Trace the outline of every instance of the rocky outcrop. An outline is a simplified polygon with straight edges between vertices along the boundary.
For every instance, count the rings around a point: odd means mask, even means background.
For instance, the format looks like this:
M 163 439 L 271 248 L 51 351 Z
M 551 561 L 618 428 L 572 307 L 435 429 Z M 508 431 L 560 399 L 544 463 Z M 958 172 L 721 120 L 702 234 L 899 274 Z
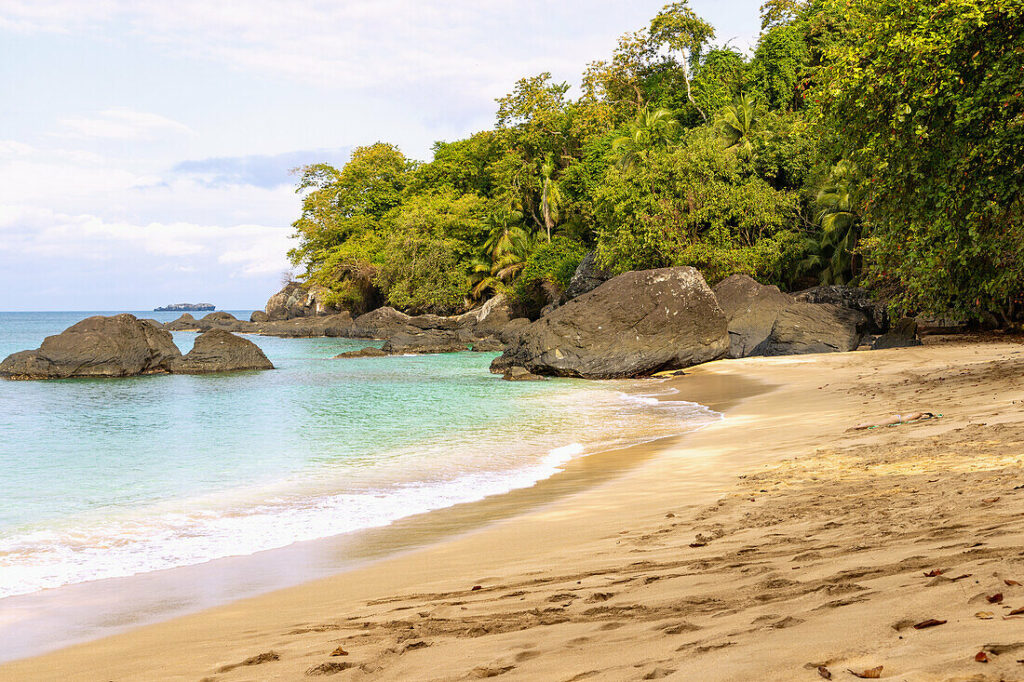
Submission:
M 327 316 L 295 318 L 287 320 L 270 321 L 256 324 L 243 323 L 252 325 L 240 331 L 251 331 L 262 335 L 289 338 L 333 337 L 347 337 L 351 335 L 353 321 L 348 311 Z
M 196 374 L 250 370 L 266 370 L 274 368 L 260 348 L 252 342 L 221 329 L 213 329 L 198 335 L 193 348 L 186 356 L 176 358 L 170 365 L 170 370 L 175 373 Z
M 818 286 L 795 294 L 796 300 L 809 303 L 822 304 L 832 304 L 858 311 L 865 315 L 868 322 L 867 333 L 874 334 L 882 334 L 888 331 L 889 323 L 888 311 L 886 305 L 872 299 L 869 292 L 863 288 L 838 285 Z
M 468 350 L 468 344 L 458 332 L 442 330 L 432 330 L 416 334 L 400 333 L 393 336 L 383 345 L 382 350 L 390 355 L 411 354 L 426 354 L 458 352 Z
M 410 324 L 411 316 L 400 312 L 390 307 L 385 306 L 359 316 L 353 322 L 350 332 L 350 337 L 355 338 L 384 339 L 399 333 L 415 333 L 421 329 Z
M 289 282 L 277 293 L 270 297 L 265 307 L 265 311 L 270 321 L 286 320 L 301 317 L 330 316 L 340 312 L 337 308 L 327 305 L 325 301 L 330 291 L 321 285 L 306 285 L 296 282 Z
M 596 288 L 612 277 L 612 272 L 598 267 L 596 263 L 596 251 L 590 251 L 583 259 L 577 267 L 563 295 L 564 300 L 573 299 Z
M 486 338 L 474 340 L 470 343 L 470 350 L 477 352 L 500 352 L 504 351 L 506 344 L 497 338 L 495 337 L 486 337 Z
M 0 376 L 16 379 L 41 379 L 83 377 L 124 377 L 168 372 L 171 363 L 182 356 L 169 332 L 148 321 L 140 320 L 128 313 L 109 317 L 97 316 L 88 318 L 70 327 L 60 334 L 47 337 L 38 349 L 13 354 L 0 363 Z
M 716 298 L 727 318 L 730 343 L 729 358 L 739 358 L 765 354 L 765 345 L 771 333 L 780 312 L 795 301 L 793 297 L 780 291 L 777 287 L 762 285 L 747 275 L 741 274 L 731 276 L 720 282 L 713 288 Z
M 676 267 L 627 273 L 614 277 L 593 290 L 574 299 L 523 329 L 502 356 L 506 367 L 521 366 L 535 374 L 601 379 L 643 376 L 664 370 L 678 369 L 719 358 L 728 353 L 729 343 L 726 317 L 700 273 L 692 267 Z
M 268 322 L 270 319 L 266 312 L 261 310 L 256 310 L 251 313 L 250 318 L 250 322 L 257 323 L 261 323 Z
M 889 331 L 874 340 L 871 347 L 874 350 L 919 346 L 923 344 L 918 334 L 918 322 L 913 318 L 904 317 L 890 326 Z
M 184 313 L 174 321 L 163 324 L 163 328 L 169 331 L 199 331 L 198 321 L 189 313 Z
M 362 349 L 344 352 L 333 357 L 336 359 L 354 358 L 375 357 L 382 357 L 390 355 L 381 349 L 374 347 L 367 347 Z
M 797 302 L 781 310 L 773 326 L 771 334 L 764 344 L 764 355 L 789 355 L 851 351 L 857 348 L 868 326 L 868 319 L 859 311 L 831 304 L 817 304 Z
M 532 373 L 523 367 L 517 366 L 512 366 L 503 374 L 503 379 L 507 381 L 541 381 L 545 380 L 545 377 Z

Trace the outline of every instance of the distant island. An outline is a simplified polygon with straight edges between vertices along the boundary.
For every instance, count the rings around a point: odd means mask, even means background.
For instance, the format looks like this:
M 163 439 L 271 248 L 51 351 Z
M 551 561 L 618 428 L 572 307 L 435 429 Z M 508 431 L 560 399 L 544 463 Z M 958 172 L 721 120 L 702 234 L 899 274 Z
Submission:
M 207 303 L 179 303 L 177 304 L 171 304 L 166 306 L 154 308 L 154 311 L 215 311 L 215 305 Z

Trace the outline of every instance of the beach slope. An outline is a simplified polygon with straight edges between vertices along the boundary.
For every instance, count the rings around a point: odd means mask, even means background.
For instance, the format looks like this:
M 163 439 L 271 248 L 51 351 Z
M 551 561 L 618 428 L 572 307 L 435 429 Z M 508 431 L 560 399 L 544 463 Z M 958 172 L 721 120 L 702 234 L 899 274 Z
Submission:
M 1012 612 L 1024 606 L 1024 418 L 1024 350 L 1015 342 L 959 342 L 888 351 L 725 361 L 704 365 L 670 380 L 681 398 L 724 408 L 726 419 L 676 441 L 645 446 L 657 450 L 629 473 L 526 514 L 344 574 L 0 667 L 1 680 L 293 680 L 324 676 L 340 680 L 455 680 L 499 677 L 504 680 L 783 680 L 856 679 L 851 672 L 901 680 L 1024 680 L 1024 620 Z M 716 378 L 739 376 L 775 387 L 741 401 L 715 394 Z M 915 424 L 851 431 L 853 425 L 917 410 L 943 416 Z

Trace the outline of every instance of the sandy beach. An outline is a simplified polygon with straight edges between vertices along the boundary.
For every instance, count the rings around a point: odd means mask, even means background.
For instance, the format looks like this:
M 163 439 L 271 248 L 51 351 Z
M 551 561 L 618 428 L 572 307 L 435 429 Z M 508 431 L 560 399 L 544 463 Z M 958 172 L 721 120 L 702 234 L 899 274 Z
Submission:
M 923 347 L 886 351 L 721 361 L 697 367 L 669 380 L 679 396 L 724 411 L 724 420 L 679 439 L 639 446 L 609 459 L 636 458 L 637 464 L 519 515 L 499 514 L 478 529 L 341 574 L 0 667 L 1 680 L 294 680 L 322 676 L 340 680 L 453 680 L 495 677 L 510 680 L 796 680 L 873 678 L 904 680 L 1024 680 L 1024 616 L 1010 615 L 1024 606 L 1024 421 L 1022 417 L 1024 348 L 1011 340 L 931 340 Z M 942 416 L 918 423 L 851 432 L 855 424 L 924 410 Z

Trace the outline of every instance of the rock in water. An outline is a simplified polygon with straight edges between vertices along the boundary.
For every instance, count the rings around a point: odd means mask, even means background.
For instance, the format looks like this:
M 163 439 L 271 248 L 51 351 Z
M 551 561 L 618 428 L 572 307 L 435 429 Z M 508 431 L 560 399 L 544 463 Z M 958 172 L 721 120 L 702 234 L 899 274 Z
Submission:
M 97 316 L 80 321 L 60 334 L 47 337 L 38 349 L 13 354 L 0 363 L 0 375 L 14 379 L 41 379 L 83 377 L 123 377 L 168 372 L 169 366 L 182 357 L 169 332 L 147 321 L 139 320 L 131 314 L 122 314 L 109 317 Z
M 515 366 L 508 369 L 503 375 L 503 379 L 507 381 L 541 381 L 545 380 L 545 377 L 529 372 L 529 370 L 519 366 Z
M 190 313 L 183 313 L 180 317 L 173 321 L 165 324 L 164 328 L 171 331 L 195 331 L 199 329 L 198 322 Z
M 456 332 L 440 330 L 433 330 L 415 334 L 400 333 L 393 336 L 383 345 L 382 350 L 390 355 L 409 354 L 427 354 L 460 352 L 468 349 L 468 344 L 460 339 L 460 335 Z
M 891 326 L 888 332 L 878 337 L 872 344 L 871 348 L 875 350 L 919 346 L 923 344 L 918 335 L 918 324 L 914 318 L 902 318 Z
M 248 340 L 221 329 L 213 329 L 198 336 L 192 350 L 187 354 L 171 363 L 172 373 L 197 374 L 249 370 L 266 370 L 275 368 L 257 345 Z
M 645 376 L 663 370 L 678 369 L 723 357 L 729 348 L 726 317 L 700 273 L 692 267 L 675 267 L 627 273 L 614 277 L 590 292 L 576 298 L 521 330 L 492 369 L 521 366 L 536 374 L 600 379 Z
M 861 312 L 836 305 L 797 302 L 780 311 L 770 336 L 765 343 L 765 355 L 786 355 L 852 351 L 857 348 L 868 326 L 868 320 Z
M 764 345 L 771 333 L 780 311 L 794 302 L 793 297 L 780 291 L 777 287 L 762 285 L 747 275 L 739 274 L 728 277 L 713 288 L 718 303 L 727 317 L 730 342 L 729 358 L 739 358 L 755 355 L 763 355 L 765 351 Z
M 366 347 L 362 349 L 344 352 L 334 356 L 334 359 L 356 358 L 373 357 L 381 357 L 388 356 L 388 353 L 376 347 Z

